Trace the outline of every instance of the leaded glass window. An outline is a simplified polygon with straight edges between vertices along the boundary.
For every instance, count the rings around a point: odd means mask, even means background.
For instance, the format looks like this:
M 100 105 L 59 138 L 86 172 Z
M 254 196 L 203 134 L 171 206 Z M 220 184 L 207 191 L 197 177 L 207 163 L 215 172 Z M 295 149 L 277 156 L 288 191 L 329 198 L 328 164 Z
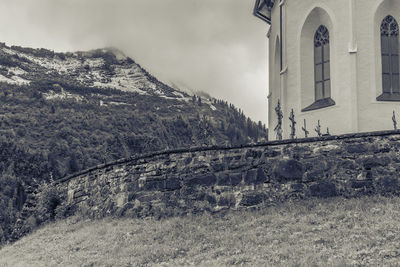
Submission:
M 314 37 L 314 53 L 315 75 L 315 100 L 321 100 L 319 99 L 329 98 L 331 94 L 330 71 L 330 54 L 329 31 L 325 26 L 321 25 L 317 30 Z
M 390 15 L 386 16 L 381 23 L 381 44 L 382 66 L 382 79 L 383 93 L 390 94 L 396 93 L 400 93 L 399 68 L 399 27 L 397 21 Z

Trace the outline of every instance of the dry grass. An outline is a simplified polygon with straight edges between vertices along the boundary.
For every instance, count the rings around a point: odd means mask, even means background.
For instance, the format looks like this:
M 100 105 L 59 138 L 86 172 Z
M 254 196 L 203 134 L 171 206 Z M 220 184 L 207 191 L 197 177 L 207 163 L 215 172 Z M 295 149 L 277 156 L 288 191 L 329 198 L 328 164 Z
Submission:
M 206 266 L 246 265 L 251 266 L 302 266 L 395 265 L 400 263 L 400 198 L 366 197 L 364 198 L 347 200 L 340 198 L 321 200 L 311 200 L 294 203 L 289 203 L 256 211 L 230 212 L 222 216 L 203 215 L 180 218 L 172 218 L 158 221 L 153 219 L 106 219 L 98 221 L 79 221 L 73 218 L 48 225 L 12 245 L 4 247 L 0 250 L 0 266 L 167 266 L 187 265 Z

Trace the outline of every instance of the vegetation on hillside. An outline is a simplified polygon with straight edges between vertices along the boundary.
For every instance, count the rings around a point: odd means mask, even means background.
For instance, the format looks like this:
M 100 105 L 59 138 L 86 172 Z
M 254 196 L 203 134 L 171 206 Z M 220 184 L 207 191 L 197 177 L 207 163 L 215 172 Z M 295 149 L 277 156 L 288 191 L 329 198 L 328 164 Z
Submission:
M 400 257 L 399 237 L 398 232 L 400 217 L 399 198 L 380 197 L 375 196 L 356 199 L 331 198 L 325 200 L 315 199 L 294 203 L 287 203 L 254 211 L 240 211 L 214 215 L 206 214 L 157 220 L 153 219 L 106 219 L 98 221 L 83 221 L 75 217 L 48 225 L 12 245 L 3 247 L 0 251 L 0 266 L 53 266 L 57 265 L 86 266 L 186 266 L 229 266 L 234 265 L 263 266 L 393 266 L 398 264 Z
M 0 225 L 0 244 L 10 239 L 13 230 L 13 226 L 18 217 L 26 199 L 27 192 L 32 186 L 34 187 L 39 183 L 38 179 L 45 181 L 49 181 L 51 172 L 46 159 L 41 155 L 31 153 L 19 147 L 12 143 L 8 143 L 3 140 L 0 143 Z
M 169 149 L 207 145 L 235 145 L 266 140 L 266 132 L 264 126 L 253 122 L 233 106 L 221 101 L 213 100 L 212 104 L 215 110 L 210 109 L 209 104 L 202 104 L 200 98 L 195 98 L 187 103 L 176 99 L 171 99 L 155 96 L 92 88 L 84 88 L 67 84 L 54 84 L 47 81 L 27 86 L 18 86 L 0 83 L 0 103 L 1 107 L 0 126 L 0 138 L 4 141 L 13 143 L 45 158 L 49 163 L 54 179 L 102 163 L 146 152 Z M 58 97 L 48 98 L 49 92 Z M 68 93 L 70 97 L 60 98 Z

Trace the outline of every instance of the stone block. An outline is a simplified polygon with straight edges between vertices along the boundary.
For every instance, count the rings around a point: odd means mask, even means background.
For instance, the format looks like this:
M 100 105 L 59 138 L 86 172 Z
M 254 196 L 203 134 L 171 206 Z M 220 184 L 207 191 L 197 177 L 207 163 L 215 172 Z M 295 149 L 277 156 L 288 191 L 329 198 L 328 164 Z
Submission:
M 219 173 L 221 174 L 217 174 L 217 185 L 224 186 L 229 186 L 231 185 L 231 181 L 228 173 Z
M 205 199 L 212 205 L 215 205 L 216 203 L 216 198 L 212 195 L 206 195 Z
M 187 157 L 185 160 L 185 164 L 187 165 L 191 163 L 193 158 L 191 157 Z
M 217 172 L 224 171 L 226 166 L 224 163 L 215 163 L 217 164 L 213 164 L 212 167 L 213 171 Z
M 233 157 L 231 156 L 227 156 L 223 158 L 223 161 L 227 163 L 228 165 L 233 159 Z
M 71 189 L 67 191 L 67 201 L 68 203 L 72 203 L 72 202 L 74 198 L 74 191 L 75 190 Z
M 245 176 L 244 179 L 245 184 L 254 184 L 256 180 L 257 176 L 257 169 L 252 169 L 247 171 Z
M 219 197 L 217 204 L 219 206 L 227 206 L 229 207 L 234 206 L 236 201 L 234 196 L 231 194 L 224 194 Z
M 246 162 L 240 161 L 236 160 L 238 161 L 234 161 L 229 164 L 228 169 L 230 170 L 234 170 L 239 169 L 245 167 L 247 167 L 248 163 Z
M 190 186 L 185 186 L 181 188 L 181 195 L 183 196 L 187 196 L 192 195 L 197 193 L 197 191 L 194 187 L 189 185 Z
M 128 201 L 131 201 L 135 199 L 136 198 L 136 194 L 133 192 L 128 192 Z
M 352 160 L 346 159 L 344 160 L 339 162 L 337 165 L 338 168 L 343 169 L 353 170 L 357 168 L 357 167 L 354 161 Z
M 275 166 L 274 171 L 274 175 L 278 182 L 283 182 L 301 180 L 303 176 L 303 167 L 302 163 L 296 160 L 290 159 L 292 160 L 282 160 Z
M 265 197 L 261 194 L 253 193 L 249 193 L 251 194 L 244 194 L 240 203 L 240 206 L 254 206 L 262 203 L 264 198 Z
M 200 191 L 199 191 L 194 195 L 194 199 L 198 201 L 204 201 L 204 200 L 206 196 L 206 194 L 204 192 Z
M 306 168 L 309 169 L 316 171 L 324 171 L 328 170 L 328 162 L 324 159 L 326 158 L 321 157 L 317 157 L 315 158 L 309 159 L 307 160 L 307 164 Z
M 372 180 L 353 180 L 351 183 L 351 187 L 355 189 L 366 188 L 370 188 L 374 185 L 373 184 Z
M 181 188 L 181 186 L 180 179 L 176 178 L 170 178 L 165 181 L 165 189 L 168 190 L 177 190 Z
M 175 192 L 169 191 L 170 192 L 165 192 L 162 196 L 161 201 L 167 205 L 173 207 L 178 206 L 178 202 L 180 199 L 179 194 L 176 194 L 176 190 Z
M 358 144 L 352 144 L 347 146 L 347 152 L 350 153 L 364 153 L 368 151 L 368 144 L 364 143 L 360 143 Z
M 391 159 L 389 157 L 385 156 L 380 156 L 372 155 L 374 156 L 370 156 L 363 158 L 362 158 L 359 160 L 365 169 L 369 169 L 380 166 L 387 166 L 391 161 Z
M 242 179 L 242 174 L 240 173 L 231 173 L 233 174 L 229 174 L 230 179 L 231 181 L 231 185 L 234 186 L 235 186 L 241 183 Z
M 397 178 L 391 177 L 383 177 L 377 181 L 377 185 L 379 189 L 379 191 L 383 194 L 387 194 L 400 193 L 400 191 L 399 182 Z
M 250 158 L 260 158 L 262 155 L 262 151 L 252 150 L 248 150 L 246 153 L 245 158 L 246 160 Z
M 313 182 L 322 180 L 325 176 L 325 172 L 323 171 L 317 170 L 313 170 L 305 173 L 303 181 L 306 182 Z
M 127 183 L 127 191 L 132 192 L 138 190 L 138 181 L 132 181 L 134 182 Z
M 136 199 L 141 202 L 144 203 L 149 203 L 159 199 L 161 199 L 161 195 L 157 193 L 151 192 L 143 192 L 139 195 L 137 195 Z
M 128 201 L 128 195 L 125 193 L 120 193 L 116 196 L 115 203 L 116 201 L 116 206 L 119 208 L 123 207 Z
M 237 162 L 238 161 L 242 159 L 242 155 L 240 153 L 239 155 L 235 155 L 234 158 Z
M 199 185 L 208 186 L 215 185 L 217 179 L 216 178 L 215 174 L 211 173 L 210 173 L 203 175 L 193 178 L 188 181 L 188 185 Z
M 378 150 L 377 153 L 387 153 L 391 151 L 392 147 L 391 148 L 390 144 L 383 144 L 378 146 Z
M 221 196 L 218 201 L 218 206 L 230 206 L 230 202 L 229 199 L 228 199 L 225 197 Z
M 264 183 L 268 181 L 269 180 L 265 172 L 262 168 L 258 168 L 257 171 L 256 183 Z
M 165 181 L 163 180 L 152 180 L 150 181 L 146 181 L 144 184 L 143 189 L 147 191 L 161 190 L 165 189 Z
M 268 150 L 264 152 L 264 156 L 268 158 L 270 158 L 277 157 L 281 155 L 281 151 L 280 150 L 276 150 L 272 149 L 270 150 Z
M 311 152 L 311 148 L 308 146 L 297 145 L 291 148 L 292 153 L 299 154 L 301 155 L 305 153 Z
M 333 197 L 338 195 L 337 190 L 335 184 L 326 181 L 322 181 L 309 187 L 311 196 L 324 198 Z

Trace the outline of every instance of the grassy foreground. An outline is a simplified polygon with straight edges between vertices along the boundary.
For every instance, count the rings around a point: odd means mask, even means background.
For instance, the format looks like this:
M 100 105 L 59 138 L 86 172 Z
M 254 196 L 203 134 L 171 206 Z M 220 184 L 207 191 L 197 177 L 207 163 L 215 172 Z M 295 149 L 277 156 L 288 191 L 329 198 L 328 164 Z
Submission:
M 284 204 L 255 211 L 230 212 L 214 216 L 207 214 L 159 220 L 151 219 L 106 219 L 98 221 L 81 221 L 76 218 L 72 218 L 47 225 L 19 241 L 0 250 L 0 266 L 167 266 L 187 265 L 206 266 L 246 265 L 251 266 L 339 266 L 360 265 L 383 266 L 400 264 L 400 198 L 365 197 L 348 200 L 341 198 L 310 200 Z

